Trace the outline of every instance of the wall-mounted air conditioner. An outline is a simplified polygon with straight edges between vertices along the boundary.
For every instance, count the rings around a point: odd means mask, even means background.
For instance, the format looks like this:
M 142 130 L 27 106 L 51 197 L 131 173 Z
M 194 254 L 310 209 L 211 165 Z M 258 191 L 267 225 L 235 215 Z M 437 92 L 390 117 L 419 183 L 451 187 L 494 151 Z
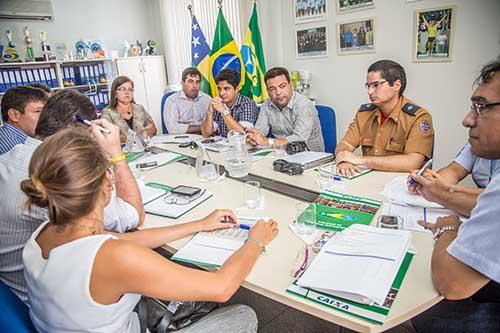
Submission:
M 54 19 L 53 6 L 53 0 L 0 0 L 0 19 L 29 20 L 41 20 L 48 21 Z

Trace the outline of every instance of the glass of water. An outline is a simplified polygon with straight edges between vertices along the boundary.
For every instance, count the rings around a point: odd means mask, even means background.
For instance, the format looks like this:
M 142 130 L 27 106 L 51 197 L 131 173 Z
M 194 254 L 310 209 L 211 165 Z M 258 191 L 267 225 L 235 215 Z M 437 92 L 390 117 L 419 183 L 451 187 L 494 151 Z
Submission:
M 377 219 L 377 225 L 379 228 L 392 229 L 403 229 L 403 221 L 402 217 L 395 215 L 380 215 Z
M 248 209 L 255 209 L 260 207 L 261 201 L 261 194 L 260 183 L 257 181 L 247 181 L 244 185 L 244 202 Z
M 308 235 L 313 233 L 315 229 L 316 225 L 316 208 L 315 204 L 311 203 L 300 203 L 296 205 L 296 212 L 295 225 L 299 234 Z

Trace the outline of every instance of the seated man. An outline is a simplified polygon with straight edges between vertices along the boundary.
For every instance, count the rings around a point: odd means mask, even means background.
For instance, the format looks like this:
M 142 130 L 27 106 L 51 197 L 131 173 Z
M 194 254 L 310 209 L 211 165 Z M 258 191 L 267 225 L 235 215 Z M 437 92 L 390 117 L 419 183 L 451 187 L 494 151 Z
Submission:
M 276 67 L 267 71 L 265 78 L 266 86 L 270 97 L 262 104 L 255 128 L 248 130 L 248 143 L 253 145 L 272 146 L 285 145 L 291 142 L 304 141 L 310 150 L 324 152 L 324 143 L 318 116 L 316 109 L 311 101 L 300 93 L 294 92 L 290 82 L 290 78 L 287 68 Z M 267 138 L 268 133 L 270 133 L 276 138 Z
M 427 159 L 431 158 L 434 136 L 431 116 L 427 111 L 403 96 L 406 85 L 406 76 L 404 70 L 398 63 L 388 60 L 381 60 L 371 65 L 368 69 L 366 88 L 371 103 L 361 105 L 347 132 L 337 147 L 336 152 L 337 172 L 344 176 L 352 176 L 360 171 L 357 166 L 362 165 L 375 170 L 401 172 L 407 172 L 421 167 Z M 362 149 L 362 157 L 353 153 L 360 145 Z
M 33 137 L 37 125 L 40 112 L 48 98 L 44 91 L 36 88 L 25 86 L 19 86 L 8 89 L 2 99 L 1 104 L 2 116 L 3 124 L 0 128 L 0 155 L 4 154 L 12 149 L 15 145 L 20 144 L 25 142 L 28 136 Z
M 489 160 L 477 156 L 472 152 L 470 143 L 466 143 L 452 163 L 436 172 L 428 169 L 421 175 L 424 177 L 421 182 L 410 186 L 410 190 L 421 195 L 427 200 L 435 202 L 464 216 L 470 216 L 471 211 L 475 206 L 479 195 L 490 182 L 496 167 L 500 166 L 496 160 Z M 471 175 L 478 188 L 470 188 L 458 185 L 459 182 L 471 173 Z M 409 177 L 411 177 L 419 171 L 415 169 Z
M 200 92 L 201 74 L 197 68 L 189 67 L 184 70 L 182 74 L 182 90 L 178 91 L 167 98 L 165 104 L 164 122 L 169 134 L 186 133 L 201 133 L 201 125 L 207 113 L 210 102 L 210 96 L 201 91 Z
M 242 95 L 239 91 L 240 74 L 234 70 L 230 69 L 224 69 L 219 72 L 215 78 L 219 95 L 213 98 L 209 106 L 208 112 L 201 127 L 202 136 L 208 137 L 217 134 L 226 137 L 229 131 L 233 130 L 243 132 L 246 128 L 253 127 L 257 119 L 258 113 L 258 108 L 254 101 L 247 97 Z
M 17 145 L 7 153 L 0 156 L 0 280 L 10 287 L 23 301 L 27 303 L 27 288 L 23 274 L 22 253 L 24 246 L 32 234 L 40 224 L 48 220 L 48 209 L 35 209 L 29 210 L 22 208 L 27 196 L 21 191 L 20 182 L 27 178 L 30 160 L 33 153 L 45 138 L 67 127 L 82 125 L 74 121 L 77 112 L 84 117 L 91 120 L 96 118 L 95 107 L 88 97 L 74 90 L 58 90 L 51 96 L 41 112 L 39 121 L 35 131 L 35 138 L 28 137 L 25 143 Z M 107 230 L 123 232 L 142 224 L 144 219 L 144 210 L 140 193 L 134 177 L 121 153 L 120 141 L 112 142 L 108 141 L 102 148 L 112 157 L 114 178 L 117 197 L 113 197 L 105 210 L 104 223 Z
M 423 226 L 432 230 L 436 240 L 432 256 L 432 278 L 435 288 L 447 299 L 414 319 L 413 323 L 418 332 L 432 333 L 437 332 L 500 332 L 500 249 L 498 238 L 500 231 L 499 217 L 500 213 L 500 169 L 496 168 L 493 177 L 483 193 L 478 199 L 476 207 L 472 210 L 470 219 L 462 224 L 457 216 L 439 218 L 436 224 L 420 221 Z M 463 123 L 469 130 L 469 140 L 473 154 L 479 157 L 492 160 L 500 158 L 500 63 L 498 60 L 482 68 L 477 87 L 471 98 L 472 106 Z M 416 175 L 412 177 L 420 183 L 424 177 Z M 496 160 L 491 164 L 497 164 Z

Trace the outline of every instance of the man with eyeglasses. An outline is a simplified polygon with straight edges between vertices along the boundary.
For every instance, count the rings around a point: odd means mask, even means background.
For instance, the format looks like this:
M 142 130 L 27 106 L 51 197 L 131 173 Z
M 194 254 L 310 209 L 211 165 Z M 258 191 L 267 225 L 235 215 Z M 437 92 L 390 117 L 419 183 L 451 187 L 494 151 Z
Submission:
M 305 96 L 293 91 L 288 70 L 281 67 L 276 67 L 267 71 L 265 78 L 266 86 L 270 97 L 263 102 L 257 121 L 254 128 L 247 129 L 247 142 L 252 145 L 258 145 L 272 147 L 279 147 L 287 144 L 293 142 L 303 141 L 311 151 L 317 151 L 321 152 L 325 151 L 323 138 L 317 112 L 312 102 Z M 272 134 L 272 138 L 267 137 L 268 134 Z
M 201 74 L 197 68 L 189 67 L 182 72 L 182 89 L 167 98 L 165 104 L 164 122 L 169 134 L 186 133 L 201 133 L 201 125 L 208 111 L 211 100 L 210 96 L 200 91 L 201 81 Z
M 377 170 L 399 172 L 407 172 L 421 167 L 427 159 L 431 158 L 433 148 L 434 132 L 431 115 L 424 109 L 414 103 L 403 95 L 406 85 L 406 77 L 405 72 L 401 65 L 391 60 L 381 60 L 371 65 L 368 69 L 366 88 L 371 103 L 361 105 L 353 121 L 337 147 L 336 152 L 337 172 L 343 176 L 353 176 L 360 172 L 360 165 Z M 354 150 L 361 146 L 363 155 L 355 155 Z
M 500 232 L 500 168 L 496 168 L 500 154 L 500 61 L 499 60 L 484 66 L 477 81 L 478 85 L 471 98 L 472 106 L 462 123 L 469 129 L 469 141 L 473 155 L 492 160 L 494 170 L 492 178 L 484 191 L 479 197 L 468 221 L 462 224 L 457 216 L 440 217 L 435 224 L 421 221 L 420 224 L 433 231 L 436 241 L 433 252 L 431 265 L 432 269 L 432 279 L 435 287 L 446 299 L 412 321 L 418 332 L 500 332 L 500 242 L 498 241 Z M 422 176 L 415 175 L 411 177 L 420 184 L 426 179 Z

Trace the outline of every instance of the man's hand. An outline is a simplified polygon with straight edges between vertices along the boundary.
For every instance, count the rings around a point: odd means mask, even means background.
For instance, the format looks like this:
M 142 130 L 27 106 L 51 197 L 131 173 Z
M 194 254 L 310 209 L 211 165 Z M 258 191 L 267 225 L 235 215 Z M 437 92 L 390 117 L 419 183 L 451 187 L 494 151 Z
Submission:
M 336 173 L 340 175 L 345 177 L 349 177 L 354 176 L 362 171 L 357 167 L 357 166 L 353 164 L 346 162 L 340 162 L 342 163 L 337 163 L 336 168 Z
M 358 165 L 363 164 L 362 157 L 362 156 L 357 155 L 352 152 L 348 151 L 342 151 L 337 153 L 335 157 L 337 165 L 341 163 L 346 162 L 354 165 Z
M 215 230 L 228 228 L 232 228 L 236 226 L 237 218 L 232 210 L 222 209 L 217 209 L 207 216 L 199 221 L 201 225 L 201 231 L 211 231 Z
M 446 226 L 456 226 L 458 229 L 462 223 L 459 218 L 458 216 L 454 215 L 453 216 L 439 217 L 437 219 L 436 224 L 420 220 L 416 222 L 426 229 L 431 230 L 433 234 L 438 230 L 438 228 Z
M 414 190 L 413 191 L 419 194 L 427 200 L 434 202 L 438 202 L 443 199 L 446 194 L 449 190 L 450 186 L 440 174 L 429 169 L 426 169 L 422 175 L 418 175 L 412 172 L 413 173 L 409 176 L 416 181 L 417 184 L 411 185 L 410 191 Z
M 120 135 L 120 131 L 118 127 L 114 125 L 105 119 L 98 119 L 90 121 L 92 122 L 91 129 L 94 137 L 102 149 L 109 154 L 112 158 L 120 156 L 122 152 L 121 145 Z M 103 127 L 110 132 L 109 134 L 101 132 L 99 126 Z
M 267 146 L 268 144 L 268 139 L 261 134 L 256 128 L 247 128 L 247 143 L 253 146 L 259 145 L 263 146 Z
M 220 113 L 222 113 L 226 108 L 225 104 L 224 104 L 219 96 L 217 96 L 213 98 L 210 104 L 214 110 Z

